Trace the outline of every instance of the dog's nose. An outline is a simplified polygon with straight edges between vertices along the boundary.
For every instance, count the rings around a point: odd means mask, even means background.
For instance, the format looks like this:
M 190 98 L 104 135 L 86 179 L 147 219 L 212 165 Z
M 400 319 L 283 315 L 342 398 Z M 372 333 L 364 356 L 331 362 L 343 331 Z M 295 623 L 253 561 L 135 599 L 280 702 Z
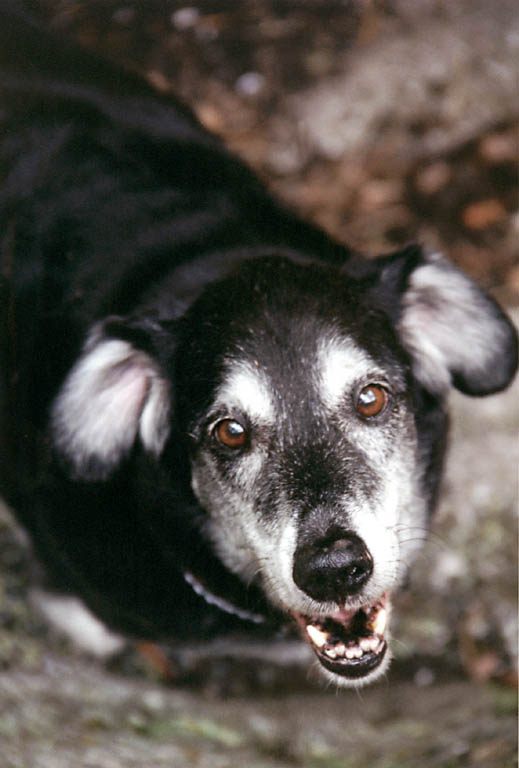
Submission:
M 336 531 L 333 535 L 299 547 L 294 555 L 293 578 L 298 587 L 315 600 L 342 602 L 347 597 L 357 594 L 370 578 L 373 570 L 373 562 L 372 557 L 364 541 L 354 533 L 349 531 Z

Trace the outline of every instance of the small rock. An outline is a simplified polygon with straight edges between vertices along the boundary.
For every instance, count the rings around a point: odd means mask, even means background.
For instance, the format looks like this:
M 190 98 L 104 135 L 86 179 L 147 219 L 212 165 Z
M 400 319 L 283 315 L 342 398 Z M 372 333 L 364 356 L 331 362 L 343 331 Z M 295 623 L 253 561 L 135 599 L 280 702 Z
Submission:
M 177 10 L 172 13 L 170 19 L 171 23 L 177 30 L 182 31 L 192 28 L 196 25 L 200 15 L 198 9 L 194 7 L 185 7 Z
M 451 177 L 451 169 L 447 162 L 443 161 L 438 161 L 425 167 L 418 172 L 415 179 L 416 188 L 424 195 L 432 195 L 440 191 L 449 181 Z
M 151 70 L 146 73 L 146 78 L 151 85 L 159 91 L 164 93 L 171 92 L 173 89 L 172 85 L 163 73 L 157 70 Z
M 265 77 L 261 74 L 257 72 L 247 72 L 240 76 L 235 83 L 235 90 L 240 96 L 253 97 L 257 96 L 265 89 Z
M 403 194 L 403 185 L 401 181 L 397 179 L 376 179 L 364 184 L 360 193 L 360 206 L 362 210 L 373 210 L 401 201 Z
M 418 669 L 414 676 L 414 681 L 417 686 L 422 687 L 430 686 L 434 682 L 435 678 L 434 671 L 427 667 L 422 667 Z
M 507 133 L 494 133 L 487 136 L 482 139 L 479 145 L 479 153 L 483 160 L 491 164 L 496 164 L 506 162 L 515 162 L 517 157 L 517 139 L 514 131 Z

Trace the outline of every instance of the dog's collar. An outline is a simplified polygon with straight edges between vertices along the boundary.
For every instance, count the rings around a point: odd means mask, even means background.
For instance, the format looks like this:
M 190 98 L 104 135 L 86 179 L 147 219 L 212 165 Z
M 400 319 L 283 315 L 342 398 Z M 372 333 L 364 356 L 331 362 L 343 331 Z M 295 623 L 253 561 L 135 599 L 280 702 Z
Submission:
M 267 600 L 260 587 L 254 584 L 247 585 L 236 575 L 229 571 L 223 563 L 219 560 L 206 543 L 199 540 L 189 550 L 189 560 L 183 564 L 182 573 L 184 580 L 198 597 L 203 599 L 206 603 L 220 610 L 225 613 L 254 624 L 272 627 L 278 627 L 284 623 L 285 616 L 273 607 Z
M 191 571 L 185 571 L 183 574 L 185 581 L 191 586 L 195 593 L 204 599 L 208 604 L 212 605 L 229 614 L 234 615 L 244 620 L 250 621 L 256 624 L 266 623 L 267 619 L 265 615 L 241 608 L 235 605 L 227 599 L 216 595 L 205 586 L 201 582 Z

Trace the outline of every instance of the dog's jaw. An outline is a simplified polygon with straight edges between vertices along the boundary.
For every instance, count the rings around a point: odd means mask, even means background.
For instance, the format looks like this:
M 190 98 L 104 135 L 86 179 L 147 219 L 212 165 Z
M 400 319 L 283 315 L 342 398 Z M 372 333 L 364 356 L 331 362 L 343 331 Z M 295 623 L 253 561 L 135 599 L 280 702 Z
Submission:
M 313 650 L 319 671 L 325 679 L 340 687 L 361 687 L 377 680 L 387 671 L 392 657 L 390 628 L 391 602 L 390 597 L 392 590 L 397 588 L 402 576 L 399 568 L 390 571 L 381 564 L 379 571 L 384 572 L 384 580 L 374 579 L 359 596 L 344 601 L 342 605 L 335 603 L 321 603 L 311 598 L 299 589 L 293 580 L 291 571 L 297 537 L 297 528 L 294 522 L 286 524 L 276 535 L 262 536 L 263 551 L 268 543 L 271 548 L 267 562 L 255 552 L 258 541 L 243 542 L 243 549 L 248 552 L 247 563 L 239 567 L 218 535 L 221 526 L 213 526 L 213 542 L 221 558 L 245 581 L 249 582 L 253 576 L 250 564 L 255 563 L 254 581 L 262 587 L 269 602 L 297 625 L 302 638 Z M 399 547 L 395 533 L 393 546 L 389 547 L 390 552 Z
M 389 631 L 390 605 L 389 593 L 385 593 L 377 602 L 357 610 L 342 608 L 325 617 L 306 617 L 296 612 L 292 613 L 304 637 L 314 652 L 323 672 L 327 679 L 342 687 L 360 686 L 370 683 L 382 675 L 388 667 L 391 658 Z

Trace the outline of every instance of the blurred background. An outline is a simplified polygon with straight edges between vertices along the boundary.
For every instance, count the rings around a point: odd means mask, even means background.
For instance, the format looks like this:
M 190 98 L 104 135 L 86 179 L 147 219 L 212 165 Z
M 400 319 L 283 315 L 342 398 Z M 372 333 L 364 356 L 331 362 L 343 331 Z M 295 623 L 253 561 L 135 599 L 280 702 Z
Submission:
M 46 620 L 30 597 L 35 567 L 28 543 L 5 508 L 0 509 L 0 766 L 13 768 L 206 766 L 238 767 L 368 768 L 455 767 L 509 768 L 516 766 L 517 638 L 517 468 L 519 464 L 518 384 L 506 393 L 479 401 L 454 395 L 452 439 L 441 505 L 428 541 L 405 590 L 398 596 L 393 624 L 396 658 L 387 680 L 361 692 L 325 691 L 311 671 L 306 647 L 284 643 L 248 645 L 237 638 L 197 649 L 128 644 L 110 659 L 94 659 L 72 647 Z M 47 23 L 142 74 L 159 90 L 182 95 L 209 130 L 215 131 L 259 173 L 272 190 L 332 234 L 369 255 L 387 252 L 415 239 L 445 253 L 498 297 L 518 320 L 519 281 L 517 196 L 519 13 L 513 0 L 256 0 L 249 2 L 207 0 L 189 5 L 163 0 L 142 2 L 35 0 L 34 5 Z

